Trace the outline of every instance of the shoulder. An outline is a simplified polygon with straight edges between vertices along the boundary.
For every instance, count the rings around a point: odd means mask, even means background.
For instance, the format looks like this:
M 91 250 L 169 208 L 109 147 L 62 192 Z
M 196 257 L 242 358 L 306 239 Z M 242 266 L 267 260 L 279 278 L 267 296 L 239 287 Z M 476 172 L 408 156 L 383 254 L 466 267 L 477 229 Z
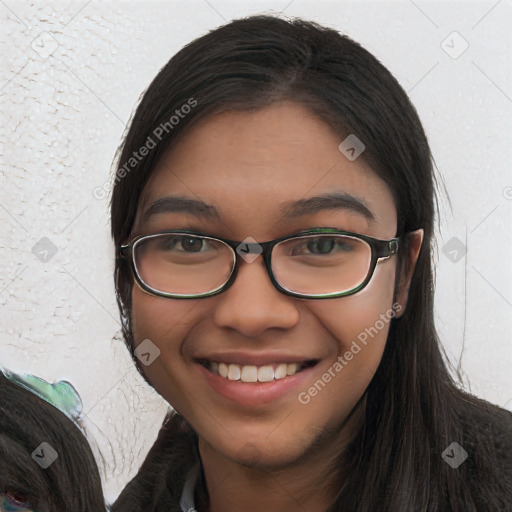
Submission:
M 491 449 L 492 447 L 492 454 L 496 455 L 497 460 L 506 465 L 512 463 L 512 412 L 474 396 L 468 395 L 466 404 L 457 412 L 468 447 L 477 445 Z
M 112 512 L 182 512 L 179 503 L 187 472 L 197 462 L 196 453 L 197 447 L 195 434 L 180 416 L 171 412 L 166 418 L 159 432 L 157 439 L 145 459 L 136 476 L 130 481 L 112 506 Z
M 512 501 L 512 412 L 470 395 L 465 395 L 460 409 L 457 413 L 461 426 L 462 435 L 461 440 L 462 456 L 465 460 L 462 464 L 466 466 L 464 472 L 468 490 L 479 510 L 508 510 Z M 495 503 L 494 508 L 489 508 L 490 503 Z

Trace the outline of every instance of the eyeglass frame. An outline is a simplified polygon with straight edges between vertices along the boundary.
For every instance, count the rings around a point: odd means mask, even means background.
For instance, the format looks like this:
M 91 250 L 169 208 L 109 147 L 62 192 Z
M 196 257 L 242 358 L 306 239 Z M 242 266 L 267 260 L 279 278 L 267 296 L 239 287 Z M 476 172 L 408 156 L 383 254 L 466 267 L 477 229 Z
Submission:
M 219 294 L 229 288 L 235 281 L 242 256 L 236 251 L 243 243 L 250 247 L 260 247 L 257 253 L 262 255 L 269 278 L 276 289 L 287 296 L 306 299 L 323 299 L 344 297 L 352 295 L 364 289 L 372 278 L 379 260 L 388 258 L 396 254 L 399 249 L 401 237 L 399 236 L 384 240 L 367 235 L 330 228 L 314 228 L 308 230 L 264 242 L 250 243 L 212 236 L 207 234 L 188 230 L 167 230 L 149 234 L 136 236 L 128 244 L 124 244 L 119 247 L 119 253 L 122 259 L 129 259 L 131 269 L 141 290 L 151 295 L 164 298 L 185 299 L 195 299 L 211 297 Z M 313 295 L 303 294 L 289 290 L 280 285 L 276 279 L 272 270 L 272 262 L 271 258 L 274 247 L 281 242 L 291 239 L 323 234 L 343 235 L 365 241 L 371 250 L 371 258 L 368 272 L 363 282 L 354 289 L 343 292 L 336 292 L 331 294 Z M 135 264 L 134 247 L 139 241 L 167 234 L 190 235 L 224 243 L 231 249 L 234 257 L 232 271 L 226 282 L 215 290 L 201 294 L 187 295 L 162 292 L 152 288 L 144 282 L 139 273 Z M 247 254 L 252 254 L 250 249 Z

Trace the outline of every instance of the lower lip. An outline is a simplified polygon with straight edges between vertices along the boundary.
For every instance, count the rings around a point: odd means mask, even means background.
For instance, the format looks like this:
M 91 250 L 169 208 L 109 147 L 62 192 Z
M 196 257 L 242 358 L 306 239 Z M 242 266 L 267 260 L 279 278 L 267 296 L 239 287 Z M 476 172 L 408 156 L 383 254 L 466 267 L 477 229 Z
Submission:
M 242 381 L 232 381 L 219 375 L 213 373 L 206 369 L 203 365 L 196 363 L 212 389 L 222 396 L 236 403 L 241 406 L 252 407 L 265 404 L 277 400 L 295 388 L 298 394 L 298 390 L 303 388 L 304 384 L 311 376 L 317 365 L 306 368 L 294 375 L 285 377 L 281 379 L 264 382 L 247 383 Z

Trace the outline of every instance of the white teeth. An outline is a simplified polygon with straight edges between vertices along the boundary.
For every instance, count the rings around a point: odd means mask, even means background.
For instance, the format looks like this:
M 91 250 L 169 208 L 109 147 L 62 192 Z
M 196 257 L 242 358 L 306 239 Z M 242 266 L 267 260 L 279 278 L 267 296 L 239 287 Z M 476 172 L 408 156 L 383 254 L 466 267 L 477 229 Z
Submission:
M 258 380 L 258 369 L 256 366 L 248 365 L 249 366 L 244 366 L 242 367 L 241 376 L 241 380 L 244 382 L 257 382 Z
M 293 375 L 297 372 L 298 366 L 296 363 L 291 363 L 287 364 L 287 374 L 288 376 Z
M 241 374 L 241 370 L 239 366 L 234 364 L 230 364 L 228 368 L 228 379 L 231 380 L 235 381 L 240 380 Z
M 243 365 L 220 363 L 212 361 L 209 366 L 211 372 L 233 381 L 240 381 L 248 383 L 261 382 L 269 382 L 273 380 L 278 380 L 293 375 L 299 371 L 301 365 L 294 363 L 282 363 L 275 365 L 264 365 L 259 367 L 254 365 Z
M 274 377 L 275 379 L 279 379 L 283 378 L 287 376 L 287 366 L 289 366 L 285 363 L 281 363 L 276 369 L 274 373 Z
M 228 367 L 227 365 L 223 363 L 219 363 L 218 370 L 221 377 L 227 378 L 228 376 Z
M 268 381 L 274 380 L 274 369 L 270 366 L 263 366 L 258 369 L 258 381 L 261 382 L 270 382 Z

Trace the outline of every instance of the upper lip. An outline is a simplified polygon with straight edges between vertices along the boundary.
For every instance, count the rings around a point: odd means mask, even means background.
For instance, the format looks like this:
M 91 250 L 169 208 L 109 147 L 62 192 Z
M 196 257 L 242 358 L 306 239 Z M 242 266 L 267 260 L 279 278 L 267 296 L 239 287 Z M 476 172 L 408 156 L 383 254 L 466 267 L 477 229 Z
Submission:
M 198 357 L 193 358 L 197 361 L 208 361 L 229 364 L 250 365 L 259 366 L 284 363 L 295 363 L 302 364 L 309 361 L 317 361 L 319 358 L 303 356 L 299 356 L 295 354 L 288 354 L 281 352 L 267 352 L 261 353 L 239 352 L 219 352 L 196 356 Z

